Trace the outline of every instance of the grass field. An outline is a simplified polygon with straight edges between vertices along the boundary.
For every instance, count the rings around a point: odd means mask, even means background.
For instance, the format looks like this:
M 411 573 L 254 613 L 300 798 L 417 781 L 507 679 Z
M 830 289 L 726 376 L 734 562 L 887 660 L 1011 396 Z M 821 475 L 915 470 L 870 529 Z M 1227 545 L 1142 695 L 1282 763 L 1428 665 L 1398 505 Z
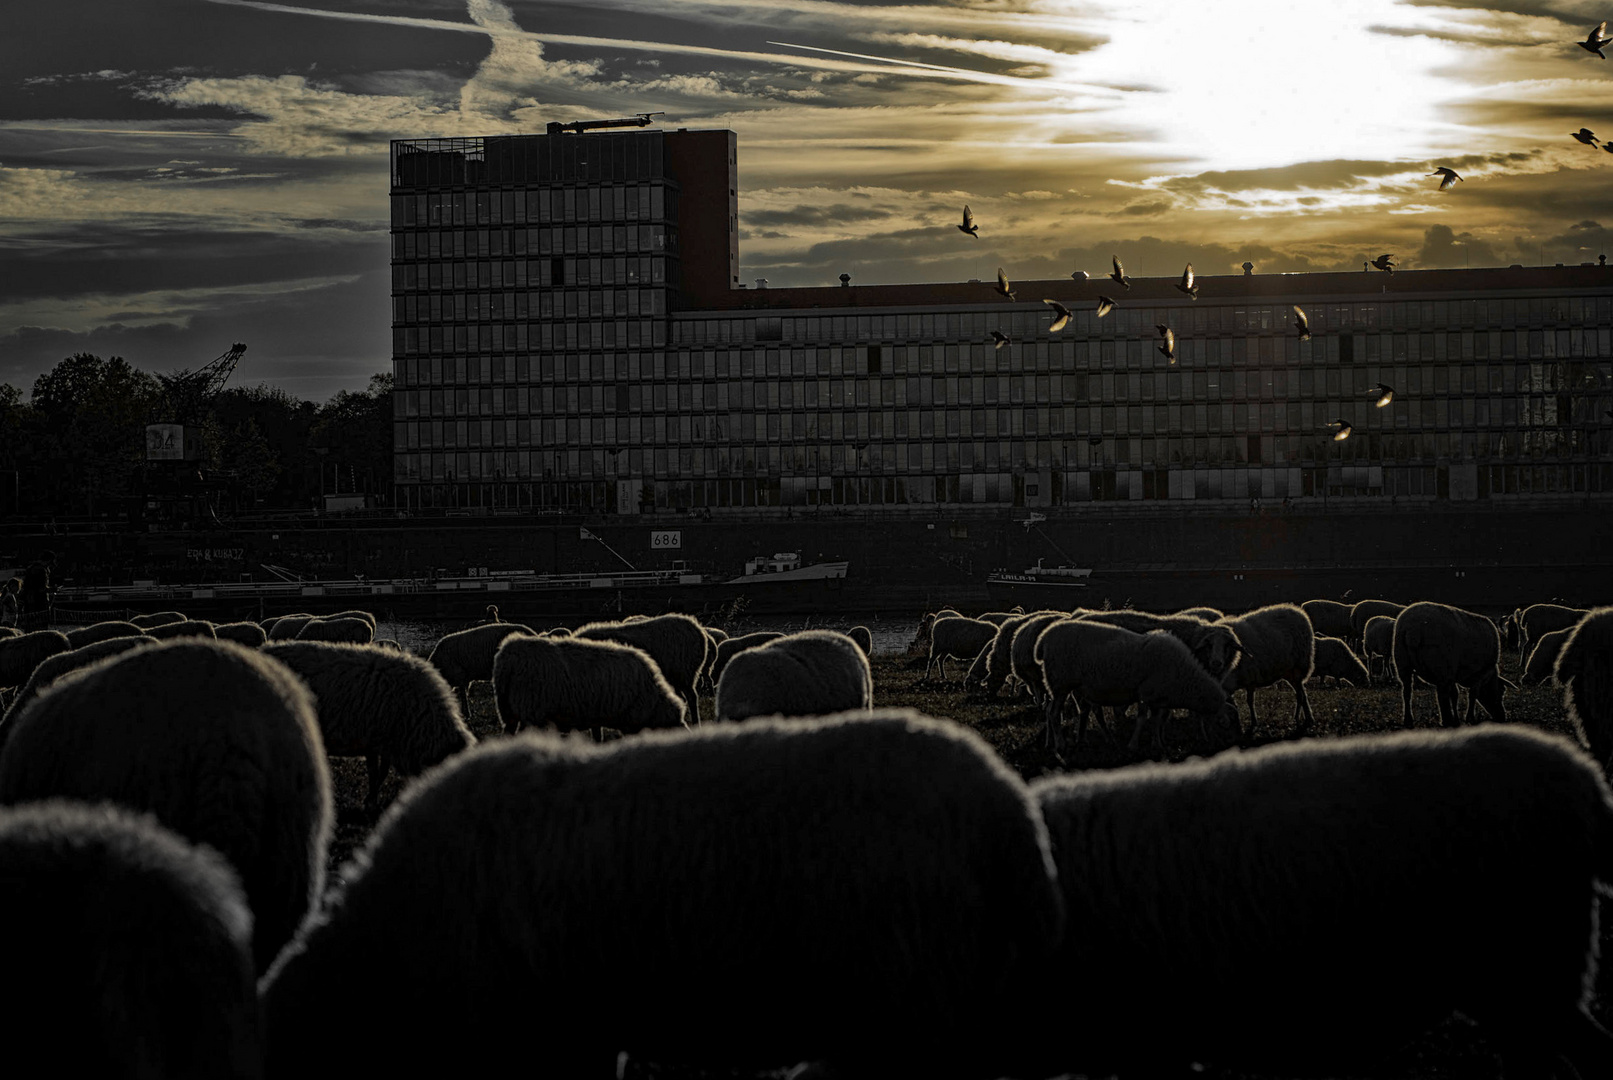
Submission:
M 1075 747 L 1073 727 L 1066 729 L 1069 742 L 1062 764 L 1043 744 L 1042 712 L 1026 698 L 985 700 L 967 697 L 957 685 L 964 668 L 949 666 L 949 680 L 924 677 L 922 660 L 915 666 L 906 656 L 882 655 L 873 662 L 876 706 L 907 706 L 931 716 L 950 718 L 976 731 L 1027 780 L 1054 771 L 1118 767 L 1134 760 L 1123 747 L 1130 734 L 1130 721 L 1122 720 L 1113 740 L 1089 729 L 1084 743 Z M 1470 1024 L 1455 1017 L 1385 1063 L 1374 1076 L 1404 1078 L 1432 1077 L 1492 1080 L 1501 1075 L 1496 1058 Z M 1312 685 L 1306 688 L 1316 721 L 1314 736 L 1325 737 L 1401 730 L 1401 693 L 1398 684 L 1361 688 Z M 368 835 L 371 823 L 363 817 L 365 779 L 362 759 L 345 758 L 332 761 L 339 826 L 329 855 L 334 871 Z M 1507 719 L 1574 739 L 1559 688 L 1551 684 L 1506 692 Z M 1249 746 L 1292 738 L 1293 692 L 1284 686 L 1256 691 L 1259 721 Z M 468 724 L 479 739 L 502 737 L 490 684 L 478 683 L 471 688 Z M 1213 749 L 1199 744 L 1197 726 L 1178 719 L 1166 728 L 1164 758 L 1177 762 Z M 1438 714 L 1431 688 L 1421 687 L 1414 701 L 1417 728 L 1438 727 Z M 1604 977 L 1594 1012 L 1603 1025 L 1613 1027 Z M 1503 675 L 1517 680 L 1517 657 L 1503 656 Z M 395 775 L 388 780 L 384 801 L 390 801 L 402 787 Z M 1613 955 L 1613 936 L 1603 930 L 1602 956 Z M 702 718 L 710 723 L 713 702 L 701 700 Z M 1230 1080 L 1234 1074 L 1210 1072 L 1202 1075 Z M 662 1075 L 653 1071 L 630 1072 L 638 1076 Z

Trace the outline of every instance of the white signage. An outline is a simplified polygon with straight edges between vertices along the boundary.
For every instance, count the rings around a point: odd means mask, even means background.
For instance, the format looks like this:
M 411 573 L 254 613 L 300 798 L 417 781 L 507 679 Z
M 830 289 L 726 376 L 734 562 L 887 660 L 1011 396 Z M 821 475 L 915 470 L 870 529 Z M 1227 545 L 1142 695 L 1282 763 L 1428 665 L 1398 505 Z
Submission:
M 184 460 L 184 450 L 183 427 L 177 424 L 153 424 L 146 427 L 147 460 Z
M 681 531 L 673 530 L 658 530 L 651 532 L 651 550 L 681 549 Z

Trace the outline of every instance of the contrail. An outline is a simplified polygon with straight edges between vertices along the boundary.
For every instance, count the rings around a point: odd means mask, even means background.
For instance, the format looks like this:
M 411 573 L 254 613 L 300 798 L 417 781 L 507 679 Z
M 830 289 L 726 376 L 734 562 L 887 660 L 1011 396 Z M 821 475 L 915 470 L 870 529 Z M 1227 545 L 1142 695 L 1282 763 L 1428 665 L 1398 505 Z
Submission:
M 868 74 L 891 74 L 893 64 L 909 75 L 986 84 L 1069 90 L 1090 91 L 1095 87 L 1046 79 L 1034 79 L 910 61 L 800 46 L 790 47 L 878 62 L 863 63 L 778 53 L 737 50 L 674 43 L 537 32 L 437 19 L 336 11 L 273 3 L 262 0 L 206 0 L 211 3 L 274 12 L 414 28 L 527 39 L 551 44 L 584 46 L 704 56 L 766 64 L 813 68 Z

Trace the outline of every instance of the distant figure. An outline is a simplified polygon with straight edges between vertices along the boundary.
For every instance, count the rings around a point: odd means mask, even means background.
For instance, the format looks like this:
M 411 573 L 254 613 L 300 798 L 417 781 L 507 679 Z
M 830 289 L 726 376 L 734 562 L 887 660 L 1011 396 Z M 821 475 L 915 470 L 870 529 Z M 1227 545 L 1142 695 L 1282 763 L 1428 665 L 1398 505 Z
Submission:
M 1606 59 L 1603 48 L 1613 40 L 1606 35 L 1607 21 L 1602 21 L 1596 28 L 1592 29 L 1585 40 L 1577 43 L 1582 49 L 1596 54 L 1599 58 Z
M 24 572 L 20 589 L 20 599 L 23 614 L 29 614 L 40 611 L 49 609 L 51 591 L 50 572 L 55 560 L 55 552 L 46 550 L 40 559 L 29 565 Z
M 9 578 L 0 588 L 0 627 L 17 627 L 20 612 L 18 596 L 19 583 L 17 578 Z

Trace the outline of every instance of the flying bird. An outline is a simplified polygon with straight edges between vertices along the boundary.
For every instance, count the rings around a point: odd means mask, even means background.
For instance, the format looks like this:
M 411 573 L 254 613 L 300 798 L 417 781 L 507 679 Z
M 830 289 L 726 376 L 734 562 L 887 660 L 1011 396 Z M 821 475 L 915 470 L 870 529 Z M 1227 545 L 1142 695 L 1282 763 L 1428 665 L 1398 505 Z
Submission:
M 1109 277 L 1124 288 L 1129 290 L 1131 287 L 1130 279 L 1126 275 L 1118 256 L 1112 256 L 1113 270 Z
M 1310 340 L 1311 336 L 1308 326 L 1308 319 L 1303 309 L 1296 305 L 1292 305 L 1292 309 L 1295 315 L 1295 326 L 1299 333 L 1299 340 L 1304 341 Z
M 1011 301 L 1015 299 L 1015 292 L 1011 287 L 1009 282 L 1002 268 L 998 269 L 997 276 L 996 292 Z
M 1442 177 L 1438 190 L 1447 190 L 1463 178 L 1449 167 L 1441 166 L 1436 168 L 1434 172 L 1428 175 Z
M 967 204 L 963 209 L 963 219 L 962 224 L 955 226 L 961 231 L 978 239 L 978 227 L 975 223 L 971 209 Z
M 1116 305 L 1116 301 L 1109 297 L 1100 294 L 1097 298 L 1097 303 L 1096 314 L 1098 318 L 1104 317 L 1112 311 Z
M 1156 329 L 1159 333 L 1162 340 L 1157 347 L 1158 351 L 1167 358 L 1169 362 L 1174 364 L 1176 360 L 1174 349 L 1175 345 L 1175 338 L 1173 330 L 1165 324 L 1156 324 Z
M 1378 399 L 1375 403 L 1376 407 L 1381 408 L 1390 404 L 1394 397 L 1394 390 L 1386 384 L 1380 383 L 1362 392 L 1365 395 L 1378 395 Z
M 1379 257 L 1371 261 L 1371 265 L 1379 269 L 1393 274 L 1394 269 L 1393 260 L 1395 256 L 1391 254 L 1380 254 Z
M 1351 436 L 1353 429 L 1353 425 L 1341 418 L 1329 423 L 1328 427 L 1338 429 L 1333 436 L 1333 441 L 1343 441 Z
M 1185 268 L 1180 281 L 1173 286 L 1192 299 L 1197 300 L 1198 288 L 1195 282 L 1195 277 L 1192 264 L 1188 263 Z
M 1582 48 L 1589 52 L 1595 53 L 1599 58 L 1606 59 L 1605 53 L 1602 51 L 1605 46 L 1613 42 L 1613 38 L 1609 38 L 1606 34 L 1607 22 L 1603 20 L 1596 28 L 1592 29 L 1585 40 L 1576 43 Z
M 1570 134 L 1573 138 L 1585 145 L 1596 147 L 1600 145 L 1597 138 L 1592 131 L 1587 128 L 1582 127 L 1579 131 Z
M 1011 344 L 1011 338 L 998 330 L 992 330 L 991 335 L 994 342 L 994 350 L 999 350 L 1005 345 Z
M 1068 324 L 1072 311 L 1056 300 L 1044 299 L 1044 303 L 1048 305 L 1053 309 L 1055 316 L 1048 329 L 1050 333 L 1055 333 L 1063 329 Z

